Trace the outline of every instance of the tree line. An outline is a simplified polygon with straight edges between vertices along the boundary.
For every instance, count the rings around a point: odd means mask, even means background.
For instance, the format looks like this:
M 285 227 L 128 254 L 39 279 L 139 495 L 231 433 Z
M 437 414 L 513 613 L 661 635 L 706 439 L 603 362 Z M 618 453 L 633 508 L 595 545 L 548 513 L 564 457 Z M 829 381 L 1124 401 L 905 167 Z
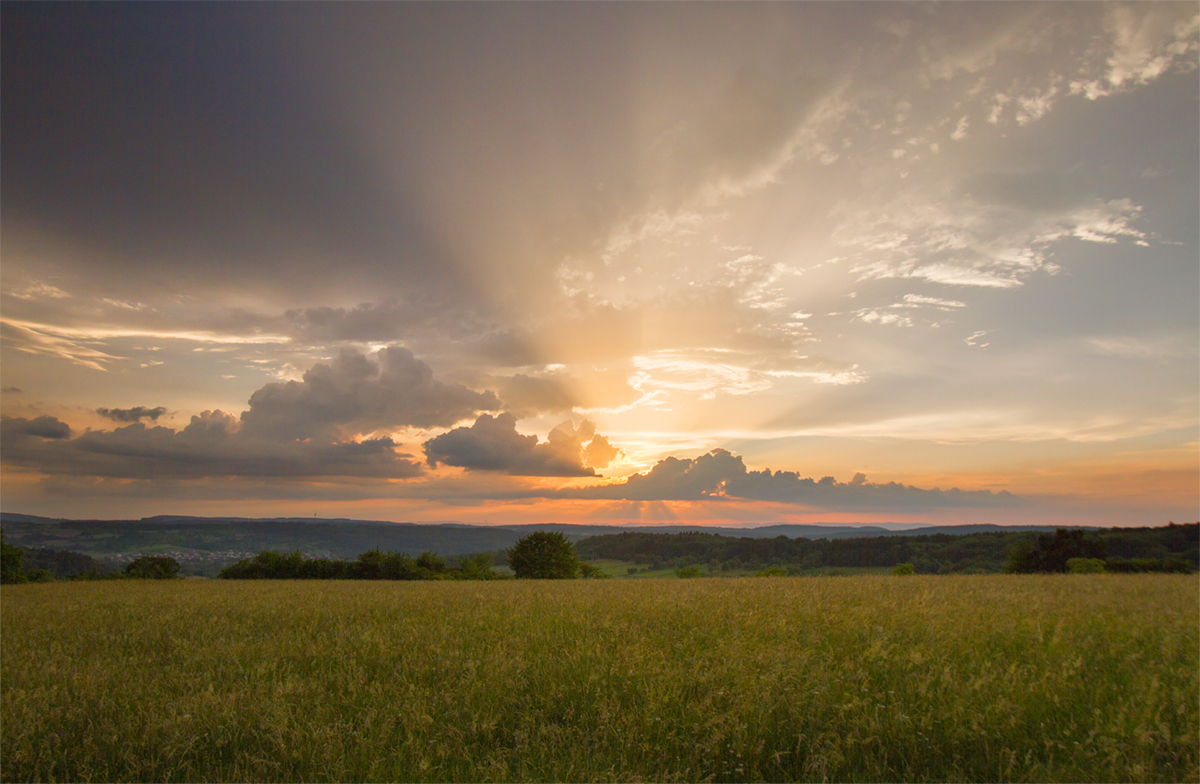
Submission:
M 140 557 L 127 564 L 123 570 L 115 570 L 109 565 L 82 553 L 44 548 L 21 548 L 4 541 L 0 534 L 0 584 L 12 584 L 32 582 L 48 582 L 65 579 L 71 580 L 130 579 L 172 579 L 180 577 L 180 565 L 175 559 L 165 556 L 146 556 Z
M 587 559 L 610 559 L 631 562 L 653 569 L 707 566 L 708 573 L 759 571 L 773 567 L 793 573 L 826 567 L 895 567 L 901 564 L 912 564 L 916 573 L 1068 572 L 1067 561 L 1076 558 L 1100 560 L 1107 571 L 1195 571 L 1200 564 L 1200 524 L 1176 525 L 1155 528 L 1083 530 L 1058 529 L 1053 535 L 1030 532 L 985 532 L 961 535 L 941 534 L 828 539 L 731 537 L 699 532 L 671 534 L 626 532 L 587 538 L 577 543 L 578 554 Z
M 359 555 L 355 560 L 307 557 L 299 551 L 285 553 L 262 551 L 252 558 L 243 560 L 224 569 L 218 574 L 221 579 L 358 580 L 389 580 L 498 579 L 498 575 L 493 568 L 492 556 L 485 554 L 462 557 L 459 567 L 451 567 L 445 559 L 432 552 L 425 552 L 415 558 L 407 554 L 373 549 Z
M 355 560 L 307 557 L 299 551 L 283 554 L 272 551 L 262 551 L 253 558 L 243 560 L 222 570 L 219 575 L 223 579 L 315 579 L 362 580 L 484 580 L 508 579 L 510 575 L 494 570 L 495 558 L 491 552 L 460 556 L 453 565 L 435 553 L 427 551 L 415 558 L 407 554 L 373 549 L 359 555 Z M 524 537 L 504 552 L 506 562 L 516 578 L 547 579 L 597 578 L 605 575 L 579 558 L 569 540 L 558 532 L 535 532 Z

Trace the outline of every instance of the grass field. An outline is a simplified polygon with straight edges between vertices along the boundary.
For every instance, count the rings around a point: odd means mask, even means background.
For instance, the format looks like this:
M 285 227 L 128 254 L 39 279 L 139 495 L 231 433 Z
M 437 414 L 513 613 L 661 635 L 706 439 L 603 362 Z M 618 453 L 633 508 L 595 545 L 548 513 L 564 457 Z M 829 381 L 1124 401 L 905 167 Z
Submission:
M 617 579 L 670 579 L 676 577 L 676 569 L 669 567 L 654 569 L 634 562 L 609 559 L 592 559 L 588 562 L 610 577 Z M 798 576 L 831 576 L 884 575 L 891 574 L 893 567 L 818 567 L 800 570 Z M 758 569 L 733 569 L 726 571 L 711 572 L 706 564 L 699 564 L 703 577 L 738 577 L 753 576 Z M 628 572 L 630 568 L 637 570 L 632 574 Z
M 991 576 L 451 583 L 139 581 L 5 586 L 0 593 L 0 776 L 5 780 L 144 781 L 837 780 L 1196 781 L 1200 776 L 1200 586 L 1194 576 Z

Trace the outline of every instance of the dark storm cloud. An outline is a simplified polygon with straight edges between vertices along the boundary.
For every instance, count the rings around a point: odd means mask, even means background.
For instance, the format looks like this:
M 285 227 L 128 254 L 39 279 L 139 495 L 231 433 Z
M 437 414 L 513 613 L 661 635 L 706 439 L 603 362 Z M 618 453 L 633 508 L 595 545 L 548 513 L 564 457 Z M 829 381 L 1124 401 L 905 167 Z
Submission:
M 65 439 L 70 437 L 71 433 L 70 427 L 56 418 L 48 416 L 40 416 L 31 420 L 24 418 L 12 418 L 5 416 L 0 419 L 0 430 L 6 438 L 20 438 L 26 436 L 36 437 L 42 439 Z
M 318 477 L 406 478 L 421 474 L 420 466 L 398 451 L 390 437 L 357 442 L 275 441 L 258 438 L 239 430 L 237 418 L 220 411 L 207 411 L 191 418 L 190 424 L 180 431 L 138 423 L 108 431 L 88 431 L 73 439 L 68 439 L 66 425 L 46 416 L 32 421 L 3 419 L 3 458 L 7 465 L 37 470 L 43 474 L 134 479 L 228 477 L 305 478 Z
M 741 457 L 722 449 L 694 459 L 664 458 L 647 473 L 630 476 L 624 483 L 597 487 L 561 490 L 555 497 L 606 499 L 638 501 L 674 500 L 715 500 L 731 498 L 806 505 L 825 508 L 889 508 L 897 510 L 912 510 L 951 507 L 1000 507 L 1022 505 L 1024 501 L 1004 491 L 994 494 L 990 491 L 926 490 L 897 483 L 877 484 L 867 482 L 864 475 L 858 474 L 848 483 L 838 483 L 831 476 L 815 481 L 793 472 L 748 471 Z
M 379 350 L 373 360 L 356 351 L 345 350 L 330 364 L 316 364 L 305 373 L 302 382 L 269 383 L 251 395 L 248 410 L 242 414 L 242 426 L 249 435 L 278 440 L 328 438 L 341 426 L 351 425 L 363 429 L 410 426 L 423 427 L 445 427 L 484 411 L 500 410 L 502 404 L 492 392 L 479 393 L 459 384 L 448 384 L 435 380 L 431 369 L 406 349 L 394 346 Z
M 146 408 L 141 406 L 137 406 L 129 409 L 97 408 L 96 413 L 116 422 L 135 423 L 143 419 L 155 421 L 168 411 L 165 407 Z
M 559 425 L 549 433 L 547 442 L 539 443 L 536 435 L 522 435 L 516 432 L 516 417 L 507 412 L 494 417 L 482 414 L 471 427 L 460 427 L 426 442 L 423 447 L 430 465 L 442 464 L 474 470 L 499 471 L 518 476 L 584 477 L 597 475 L 593 469 L 584 465 L 584 444 L 596 440 L 594 423 L 585 420 L 577 429 L 568 421 Z M 607 440 L 595 450 L 601 455 L 606 453 Z

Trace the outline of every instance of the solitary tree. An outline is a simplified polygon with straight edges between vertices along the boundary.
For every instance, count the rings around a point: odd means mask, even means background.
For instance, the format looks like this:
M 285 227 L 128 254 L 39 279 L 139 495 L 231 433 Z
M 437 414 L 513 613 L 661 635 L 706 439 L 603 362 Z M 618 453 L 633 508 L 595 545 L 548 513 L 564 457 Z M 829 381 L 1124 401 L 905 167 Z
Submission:
M 518 578 L 547 579 L 570 579 L 577 576 L 581 568 L 581 564 L 572 544 L 560 532 L 544 532 L 538 531 L 530 534 L 517 541 L 506 553 L 509 566 Z

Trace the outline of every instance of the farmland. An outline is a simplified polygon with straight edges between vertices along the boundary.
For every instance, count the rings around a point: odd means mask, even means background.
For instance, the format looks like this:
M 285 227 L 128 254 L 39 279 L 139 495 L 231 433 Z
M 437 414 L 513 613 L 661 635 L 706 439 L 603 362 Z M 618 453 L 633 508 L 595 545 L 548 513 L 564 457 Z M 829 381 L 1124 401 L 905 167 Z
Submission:
M 1193 575 L 864 576 L 725 580 L 414 582 L 139 581 L 5 586 L 1 591 L 2 780 L 443 781 L 1059 780 L 1196 781 L 1200 774 L 1197 746 L 1200 720 L 1200 589 Z

